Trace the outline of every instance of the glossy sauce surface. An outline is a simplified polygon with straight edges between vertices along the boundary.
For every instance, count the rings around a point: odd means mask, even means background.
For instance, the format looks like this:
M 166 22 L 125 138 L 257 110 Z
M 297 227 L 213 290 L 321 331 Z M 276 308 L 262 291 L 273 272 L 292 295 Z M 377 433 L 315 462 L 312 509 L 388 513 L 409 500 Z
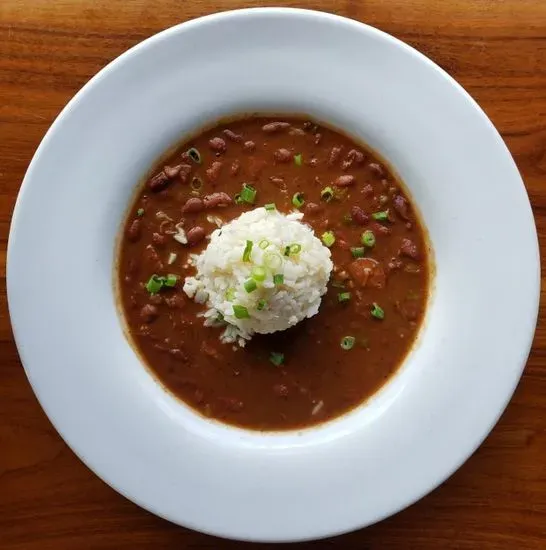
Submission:
M 155 169 L 138 194 L 126 220 L 119 255 L 119 289 L 121 306 L 131 339 L 149 367 L 169 390 L 206 416 L 251 429 L 278 430 L 305 427 L 331 419 L 355 407 L 380 388 L 398 368 L 414 342 L 426 309 L 431 269 L 426 235 L 404 189 L 387 167 L 361 144 L 338 132 L 305 119 L 250 117 L 216 126 L 187 141 Z M 318 314 L 286 332 L 256 337 L 243 349 L 220 343 L 221 329 L 205 327 L 197 314 L 205 308 L 188 299 L 182 289 L 184 277 L 193 273 L 187 262 L 189 253 L 200 253 L 219 220 L 225 223 L 249 209 L 273 202 L 282 213 L 294 210 L 294 195 L 301 193 L 303 217 L 319 237 L 331 231 L 336 239 L 331 248 L 334 270 Z M 177 274 L 177 284 L 151 296 L 144 284 L 154 275 Z M 236 203 L 244 182 L 257 190 L 254 204 Z M 176 226 L 183 227 L 189 242 L 185 245 L 175 240 Z M 284 354 L 284 363 L 275 366 L 270 360 L 271 352 Z M 342 349 L 342 340 L 348 336 L 355 339 L 351 349 Z M 361 243 L 364 231 L 369 245 L 370 231 L 375 242 L 371 247 Z M 351 298 L 340 303 L 341 294 Z M 334 198 L 323 190 L 330 187 Z

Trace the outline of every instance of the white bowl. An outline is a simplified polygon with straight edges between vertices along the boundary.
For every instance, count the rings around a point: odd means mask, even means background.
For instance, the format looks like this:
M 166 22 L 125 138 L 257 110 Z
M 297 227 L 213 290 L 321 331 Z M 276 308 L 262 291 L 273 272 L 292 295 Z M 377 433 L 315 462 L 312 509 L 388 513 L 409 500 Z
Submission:
M 225 537 L 266 541 L 302 540 L 327 536 L 366 526 L 406 507 L 442 482 L 476 449 L 502 413 L 521 375 L 533 339 L 539 296 L 539 260 L 536 232 L 528 198 L 514 162 L 491 122 L 462 88 L 432 62 L 402 42 L 366 25 L 324 13 L 287 9 L 260 9 L 229 12 L 202 18 L 162 32 L 125 53 L 98 74 L 73 99 L 52 126 L 33 159 L 18 198 L 11 229 L 8 256 L 8 285 L 10 312 L 19 351 L 32 387 L 57 430 L 83 461 L 116 490 L 153 513 L 190 528 Z M 350 414 L 315 429 L 281 434 L 257 434 L 207 421 L 165 392 L 141 363 L 124 337 L 116 307 L 112 281 L 116 235 L 135 185 L 160 154 L 187 132 L 222 115 L 248 111 L 308 113 L 349 131 L 374 147 L 398 170 L 421 210 L 434 247 L 437 270 L 433 297 L 419 344 L 399 372 L 373 399 Z

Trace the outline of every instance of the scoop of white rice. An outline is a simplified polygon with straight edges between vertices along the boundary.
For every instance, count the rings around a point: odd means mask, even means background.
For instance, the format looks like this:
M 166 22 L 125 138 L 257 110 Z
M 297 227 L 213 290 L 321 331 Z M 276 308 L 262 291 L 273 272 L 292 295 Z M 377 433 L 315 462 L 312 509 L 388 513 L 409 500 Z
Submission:
M 226 329 L 221 336 L 224 342 L 237 342 L 241 345 L 255 333 L 264 334 L 286 329 L 317 313 L 333 267 L 330 251 L 314 234 L 311 228 L 299 221 L 304 215 L 298 212 L 287 215 L 260 207 L 240 216 L 212 233 L 208 246 L 201 254 L 192 256 L 192 262 L 196 269 L 196 275 L 185 279 L 184 290 L 188 296 L 201 303 L 206 303 L 205 325 L 226 324 Z M 264 268 L 266 278 L 262 281 L 253 279 L 253 268 Z M 250 292 L 245 289 L 245 281 L 256 281 L 256 289 Z M 252 246 L 249 257 L 244 258 L 245 248 Z M 277 274 L 277 285 L 273 280 Z M 252 282 L 246 286 L 254 286 Z M 290 252 L 287 256 L 287 246 Z

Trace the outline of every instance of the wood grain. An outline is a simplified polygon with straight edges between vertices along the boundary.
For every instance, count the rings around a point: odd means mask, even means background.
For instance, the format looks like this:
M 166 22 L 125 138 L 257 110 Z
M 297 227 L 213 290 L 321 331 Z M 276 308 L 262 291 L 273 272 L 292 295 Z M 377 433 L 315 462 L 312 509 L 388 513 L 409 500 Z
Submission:
M 157 31 L 196 16 L 237 7 L 262 5 L 260 1 L 242 3 L 231 0 L 0 0 L 0 226 L 2 277 L 0 300 L 0 549 L 11 550 L 56 549 L 232 549 L 260 547 L 216 539 L 169 524 L 139 509 L 101 482 L 76 458 L 53 429 L 38 404 L 25 377 L 12 339 L 5 295 L 5 258 L 10 216 L 24 172 L 45 131 L 72 95 L 96 72 L 123 51 Z M 546 2 L 542 0 L 323 0 L 292 2 L 277 0 L 275 5 L 294 5 L 334 12 L 368 22 L 415 46 L 451 73 L 477 99 L 503 135 L 521 171 L 534 207 L 543 255 L 546 232 Z M 520 549 L 546 549 L 546 346 L 545 311 L 543 306 L 533 350 L 523 378 L 512 401 L 496 428 L 475 455 L 439 489 L 400 514 L 368 529 L 331 540 L 287 546 L 304 549 Z

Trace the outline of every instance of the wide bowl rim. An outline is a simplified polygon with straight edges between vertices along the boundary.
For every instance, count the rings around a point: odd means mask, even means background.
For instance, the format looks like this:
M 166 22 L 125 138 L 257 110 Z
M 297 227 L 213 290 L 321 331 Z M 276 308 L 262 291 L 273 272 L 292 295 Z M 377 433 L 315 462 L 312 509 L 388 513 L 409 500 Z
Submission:
M 438 73 L 462 94 L 467 102 L 473 107 L 475 112 L 490 128 L 491 136 L 504 151 L 516 169 L 517 167 L 496 128 L 471 96 L 455 80 L 423 54 L 396 38 L 369 25 L 340 16 L 319 11 L 295 8 L 247 8 L 216 13 L 181 23 L 152 36 L 134 46 L 109 63 L 83 86 L 66 105 L 47 131 L 36 151 L 26 173 L 18 195 L 12 216 L 7 252 L 6 273 L 8 296 L 8 307 L 12 315 L 13 299 L 13 282 L 10 269 L 10 260 L 14 254 L 13 236 L 17 230 L 18 214 L 33 176 L 33 172 L 40 156 L 46 151 L 49 143 L 54 137 L 62 120 L 70 115 L 72 110 L 93 88 L 95 84 L 130 58 L 159 41 L 168 39 L 172 36 L 188 29 L 215 21 L 252 17 L 256 14 L 292 16 L 328 20 L 336 25 L 347 25 L 358 28 L 360 32 L 370 33 L 403 49 Z M 381 520 L 412 504 L 437 487 L 453 474 L 475 451 L 488 435 L 504 411 L 516 388 L 526 364 L 534 336 L 534 331 L 530 331 L 526 348 L 523 352 L 521 364 L 514 377 L 512 386 L 494 420 L 481 434 L 475 436 L 472 445 L 461 453 L 454 466 L 432 485 L 424 488 L 403 506 L 370 522 L 337 531 L 323 532 L 295 538 L 284 538 L 281 533 L 278 538 L 265 539 L 248 536 L 244 540 L 292 541 L 297 540 L 301 541 L 341 534 Z M 60 420 L 50 413 L 49 408 L 41 397 L 40 389 L 33 381 L 32 369 L 28 368 L 24 359 L 25 351 L 21 342 L 21 333 L 23 329 L 12 322 L 14 336 L 28 380 L 44 411 L 55 428 L 67 444 L 84 463 L 97 475 L 122 495 L 157 515 L 175 523 L 179 523 L 178 519 L 164 515 L 128 491 L 121 489 L 107 473 L 92 467 L 78 449 L 73 447 L 63 430 L 59 429 Z M 540 262 L 538 240 L 535 227 L 535 250 L 536 274 L 534 326 L 538 317 L 538 311 L 540 296 Z M 208 531 L 201 525 L 197 526 L 188 524 L 187 526 L 206 533 L 218 536 L 232 536 L 228 534 Z

